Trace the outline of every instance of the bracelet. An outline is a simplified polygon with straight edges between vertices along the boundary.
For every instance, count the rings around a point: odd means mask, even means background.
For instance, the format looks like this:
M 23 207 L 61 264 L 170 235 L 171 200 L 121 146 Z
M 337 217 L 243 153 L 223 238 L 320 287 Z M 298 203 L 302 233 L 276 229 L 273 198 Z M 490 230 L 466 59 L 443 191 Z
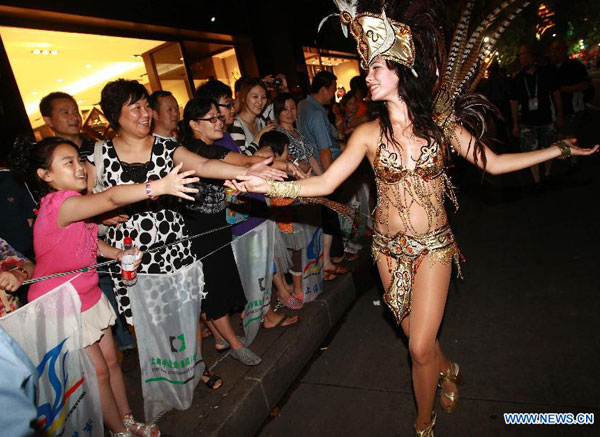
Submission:
M 265 196 L 269 197 L 294 198 L 298 197 L 300 192 L 301 186 L 298 181 L 278 182 L 271 180 L 266 180 L 268 187 L 269 185 L 269 189 Z
M 151 181 L 147 181 L 145 187 L 147 196 L 152 200 L 154 201 L 158 199 L 158 196 L 156 196 L 152 194 L 151 185 Z
M 554 144 L 554 145 L 558 147 L 562 155 L 558 158 L 560 159 L 566 159 L 570 157 L 571 155 L 571 148 L 566 142 L 562 140 L 558 142 Z

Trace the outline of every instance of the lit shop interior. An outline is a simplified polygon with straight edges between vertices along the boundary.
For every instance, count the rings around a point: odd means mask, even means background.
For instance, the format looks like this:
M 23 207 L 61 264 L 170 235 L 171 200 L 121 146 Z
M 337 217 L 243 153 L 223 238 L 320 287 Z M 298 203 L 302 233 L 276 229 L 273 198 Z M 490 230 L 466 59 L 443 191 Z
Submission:
M 336 75 L 337 79 L 338 91 L 335 98 L 339 101 L 344 94 L 350 90 L 350 80 L 354 77 L 360 74 L 359 62 L 356 56 L 348 53 L 337 51 L 320 49 L 311 47 L 303 47 L 305 61 L 307 66 L 310 81 L 319 71 L 329 71 Z
M 98 138 L 109 136 L 108 124 L 100 111 L 99 103 L 101 90 L 107 82 L 121 78 L 137 80 L 147 88 L 149 93 L 162 89 L 172 92 L 179 103 L 181 113 L 186 102 L 192 97 L 193 89 L 210 78 L 216 78 L 233 87 L 235 80 L 241 76 L 234 45 L 197 41 L 176 42 L 20 28 L 1 26 L 0 34 L 30 122 L 37 139 L 53 134 L 45 125 L 39 110 L 39 100 L 52 91 L 62 91 L 73 95 L 82 113 L 85 132 Z M 182 55 L 182 47 L 186 56 L 187 66 Z

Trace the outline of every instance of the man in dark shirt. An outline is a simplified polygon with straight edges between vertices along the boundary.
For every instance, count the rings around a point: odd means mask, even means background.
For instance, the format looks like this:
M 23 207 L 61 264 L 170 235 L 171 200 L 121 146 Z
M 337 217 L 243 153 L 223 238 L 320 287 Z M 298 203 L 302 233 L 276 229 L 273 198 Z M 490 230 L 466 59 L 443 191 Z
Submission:
M 557 39 L 552 43 L 550 52 L 552 61 L 556 67 L 565 117 L 565 123 L 560 132 L 561 137 L 565 138 L 575 136 L 577 131 L 577 125 L 578 115 L 582 114 L 585 108 L 584 99 L 584 95 L 591 87 L 591 83 L 585 66 L 579 61 L 568 57 L 568 47 L 566 43 L 563 39 Z M 576 165 L 577 157 L 571 157 L 571 163 Z
M 0 211 L 2 211 L 2 220 L 0 220 L 0 237 L 6 240 L 16 250 L 24 255 L 29 259 L 34 260 L 33 240 L 31 226 L 35 216 L 34 209 L 37 208 L 36 203 L 33 198 L 26 185 L 15 177 L 11 171 L 0 164 Z
M 569 59 L 568 54 L 568 48 L 566 42 L 561 39 L 556 39 L 551 46 L 551 58 L 557 69 L 558 74 L 558 78 L 565 116 L 571 116 L 584 109 L 584 92 L 590 88 L 590 80 L 585 66 L 579 61 L 575 59 Z
M 93 154 L 95 141 L 84 137 L 81 132 L 82 122 L 82 118 L 77 104 L 74 98 L 69 94 L 62 92 L 52 92 L 43 98 L 40 102 L 40 111 L 46 124 L 51 128 L 57 137 L 61 137 L 73 141 L 79 148 L 81 157 L 86 157 Z
M 552 109 L 552 103 L 556 114 L 555 126 L 560 127 L 563 123 L 563 110 L 557 76 L 554 70 L 540 68 L 536 65 L 533 50 L 530 45 L 522 45 L 519 51 L 519 60 L 523 69 L 514 77 L 511 98 L 511 110 L 513 121 L 513 134 L 520 139 L 520 144 L 523 151 L 529 151 L 547 147 L 556 141 L 556 135 L 554 131 Z M 532 166 L 531 170 L 534 181 L 539 185 L 541 181 L 539 166 Z M 546 176 L 549 175 L 550 167 L 546 165 Z

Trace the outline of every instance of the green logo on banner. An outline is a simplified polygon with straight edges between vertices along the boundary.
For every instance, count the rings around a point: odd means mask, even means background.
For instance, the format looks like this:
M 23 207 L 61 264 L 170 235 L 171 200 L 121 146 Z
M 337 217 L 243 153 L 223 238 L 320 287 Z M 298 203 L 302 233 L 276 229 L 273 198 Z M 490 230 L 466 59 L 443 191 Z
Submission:
M 173 352 L 181 352 L 185 351 L 186 347 L 185 340 L 185 335 L 181 334 L 177 336 L 171 336 L 169 337 L 171 350 Z

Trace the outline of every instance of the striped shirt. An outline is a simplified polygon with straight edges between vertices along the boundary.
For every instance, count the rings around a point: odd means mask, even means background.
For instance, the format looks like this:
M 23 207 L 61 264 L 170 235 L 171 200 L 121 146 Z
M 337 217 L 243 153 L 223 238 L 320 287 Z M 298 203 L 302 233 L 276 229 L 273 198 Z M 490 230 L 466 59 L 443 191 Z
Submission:
M 254 140 L 254 136 L 244 121 L 237 115 L 236 115 L 233 123 L 228 130 L 232 138 L 236 143 L 240 149 L 240 152 L 250 156 L 252 156 L 259 148 L 258 144 Z M 260 131 L 264 126 L 264 123 L 259 116 L 257 119 L 257 127 Z

